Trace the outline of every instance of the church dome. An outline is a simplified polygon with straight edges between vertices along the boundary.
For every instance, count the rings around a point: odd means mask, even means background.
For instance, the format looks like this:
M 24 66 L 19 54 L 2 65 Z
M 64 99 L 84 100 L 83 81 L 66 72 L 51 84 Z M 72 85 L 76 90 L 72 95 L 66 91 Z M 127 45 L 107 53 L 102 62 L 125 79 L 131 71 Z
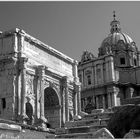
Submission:
M 115 45 L 119 42 L 118 41 L 122 40 L 124 43 L 125 44 L 132 44 L 130 43 L 134 42 L 127 34 L 119 32 L 114 32 L 113 34 L 109 34 L 107 38 L 104 39 L 101 45 L 101 47 L 105 45 L 103 44 L 107 44 L 106 43 L 110 45 Z
M 113 50 L 123 50 L 121 49 L 126 50 L 137 51 L 137 48 L 135 42 L 126 34 L 122 32 L 121 33 L 120 22 L 115 19 L 115 13 L 114 15 L 114 19 L 110 24 L 111 28 L 110 30 L 110 34 L 103 40 L 99 49 L 99 56 L 104 55 L 111 53 L 112 53 Z

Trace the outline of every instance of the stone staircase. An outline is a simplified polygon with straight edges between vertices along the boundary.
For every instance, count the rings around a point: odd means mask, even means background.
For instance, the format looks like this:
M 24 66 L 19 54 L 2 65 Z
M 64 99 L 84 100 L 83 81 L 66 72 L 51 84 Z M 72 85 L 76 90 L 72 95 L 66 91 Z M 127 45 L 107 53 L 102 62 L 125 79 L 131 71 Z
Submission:
M 106 128 L 110 118 L 113 113 L 114 112 L 106 112 L 102 113 L 94 113 L 86 115 L 80 120 L 67 122 L 66 123 L 64 128 L 60 128 L 56 129 L 55 138 L 96 138 L 95 136 L 95 132 L 103 128 Z M 102 136 L 101 137 L 102 139 Z

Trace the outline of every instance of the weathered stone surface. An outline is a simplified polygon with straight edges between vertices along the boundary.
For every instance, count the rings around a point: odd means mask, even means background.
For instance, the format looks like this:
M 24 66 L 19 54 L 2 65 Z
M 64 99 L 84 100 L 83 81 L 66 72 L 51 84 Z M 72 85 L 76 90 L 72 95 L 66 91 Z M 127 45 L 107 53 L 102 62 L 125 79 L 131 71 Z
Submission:
M 91 114 L 94 113 L 92 114 L 97 113 L 103 113 L 104 111 L 104 109 L 94 109 L 95 110 L 92 110 Z
M 54 137 L 57 138 L 63 138 L 61 139 L 67 138 L 71 138 L 76 139 L 74 138 L 80 139 L 84 138 L 82 139 L 91 138 L 92 138 L 92 133 L 73 133 L 75 134 L 70 134 L 58 135 Z
M 114 139 L 114 136 L 110 133 L 108 129 L 104 128 L 103 128 L 99 130 L 98 130 L 92 134 L 92 138 L 105 139 Z
M 67 130 L 64 126 L 63 128 L 57 128 L 55 129 L 55 133 L 56 135 L 63 134 L 67 133 Z
M 96 119 L 100 119 L 109 118 L 113 115 L 113 112 L 105 112 L 103 113 L 94 113 L 86 115 L 85 116 L 83 119 L 84 120 Z
M 1 123 L 0 124 L 0 138 L 13 139 L 32 139 L 30 138 L 41 139 L 50 138 L 54 138 L 54 134 L 49 133 L 44 131 L 42 131 L 34 127 L 29 126 L 27 125 L 21 124 L 21 126 L 16 124 L 15 122 L 10 121 L 8 122 L 9 121 Z M 0 120 L 3 121 L 5 120 Z
M 91 119 L 87 120 L 89 119 L 85 120 L 81 120 L 75 121 L 66 122 L 65 126 L 68 128 L 72 127 L 85 126 L 92 126 L 96 125 L 94 126 L 99 125 L 107 125 L 110 118 L 106 118 L 102 119 Z
M 138 105 L 123 105 L 125 106 L 120 106 L 118 110 L 114 113 L 110 119 L 109 124 L 108 122 L 108 127 L 107 127 L 109 131 L 113 134 L 115 138 L 123 138 L 125 134 L 129 132 L 132 129 L 140 129 L 140 106 Z
M 130 130 L 129 132 L 124 135 L 124 139 L 130 139 L 134 138 L 137 139 L 135 138 L 139 139 L 140 137 L 140 130 Z
M 103 129 L 99 129 L 93 132 L 88 132 L 84 133 L 86 132 L 82 133 L 83 132 L 79 133 L 81 132 L 77 133 L 72 133 L 66 134 L 58 135 L 54 138 L 80 138 L 78 139 L 82 138 L 86 138 L 84 139 L 88 138 L 92 138 L 105 139 L 114 139 L 114 136 L 105 128 L 101 128 Z
M 73 119 L 74 121 L 81 120 L 83 118 L 79 115 L 75 115 L 74 117 L 73 115 Z
M 21 126 L 13 124 L 0 123 L 0 129 L 5 129 L 10 130 L 21 131 L 22 127 L 21 129 Z
M 15 30 L 6 31 L 0 34 L 0 97 L 0 105 L 1 103 L 0 112 L 0 118 L 17 121 L 25 124 L 37 126 L 41 130 L 48 131 L 48 127 L 52 129 L 58 128 L 65 125 L 65 122 L 73 119 L 73 116 L 77 115 L 77 118 L 74 117 L 75 121 L 81 119 L 79 115 L 81 109 L 80 90 L 81 92 L 80 84 L 77 72 L 77 61 L 71 58 L 49 46 L 45 44 L 39 40 L 31 36 L 24 31 L 16 28 Z

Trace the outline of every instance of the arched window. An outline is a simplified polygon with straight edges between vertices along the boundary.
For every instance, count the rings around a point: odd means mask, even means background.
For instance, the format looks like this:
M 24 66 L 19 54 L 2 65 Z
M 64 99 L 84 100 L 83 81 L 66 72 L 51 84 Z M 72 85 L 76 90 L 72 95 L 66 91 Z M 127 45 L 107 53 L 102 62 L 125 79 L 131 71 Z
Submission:
M 5 109 L 6 107 L 6 102 L 5 98 L 2 98 L 2 108 Z
M 120 63 L 121 65 L 125 65 L 125 58 L 123 57 L 120 58 Z
M 87 77 L 87 81 L 88 85 L 91 85 L 91 75 L 88 75 Z
M 134 58 L 134 64 L 136 67 L 137 63 L 136 58 Z

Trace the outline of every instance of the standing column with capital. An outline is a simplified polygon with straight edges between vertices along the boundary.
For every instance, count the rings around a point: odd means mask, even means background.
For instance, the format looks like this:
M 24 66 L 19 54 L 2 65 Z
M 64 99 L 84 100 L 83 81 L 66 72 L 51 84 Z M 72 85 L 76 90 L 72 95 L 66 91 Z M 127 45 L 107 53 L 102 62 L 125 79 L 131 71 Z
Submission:
M 74 80 L 75 82 L 79 82 L 78 72 L 77 67 L 78 63 L 75 59 L 74 61 L 73 72 Z
M 74 94 L 75 98 L 75 102 L 74 100 L 75 104 L 75 115 L 79 115 L 81 112 L 81 83 L 79 81 L 78 72 L 77 68 L 78 64 L 78 61 L 74 60 L 74 75 L 75 89 L 75 96 Z
M 111 81 L 115 81 L 115 77 L 114 68 L 114 64 L 113 57 L 111 57 L 111 60 L 109 62 L 109 67 L 110 73 L 109 71 L 110 75 L 110 79 Z
M 41 122 L 41 126 L 44 130 L 46 127 L 45 122 L 46 124 L 47 120 L 44 115 L 44 80 L 45 70 L 45 66 L 41 66 L 43 65 L 39 66 L 38 67 L 38 74 L 40 83 L 39 87 L 40 97 L 40 119 L 39 119 Z
M 20 114 L 21 118 L 21 121 L 24 123 L 26 123 L 26 119 L 28 119 L 27 115 L 26 114 L 26 105 L 25 101 L 26 91 L 26 64 L 28 60 L 28 58 L 23 57 L 21 58 L 20 59 L 20 63 L 21 77 L 21 85 L 22 83 L 21 90 L 21 116 Z
M 76 85 L 75 89 L 76 87 L 75 91 L 76 89 L 77 99 L 77 110 L 78 116 L 80 114 L 81 110 L 81 84 L 79 83 L 74 83 L 76 84 L 75 87 Z M 75 96 L 76 96 L 76 95 L 75 94 Z
M 64 119 L 65 121 L 69 121 L 69 95 L 68 82 L 68 78 L 69 77 L 65 76 L 63 78 L 63 89 L 65 96 L 64 94 L 65 100 L 64 102 L 66 103 L 64 103 L 65 107 L 64 106 L 63 111 L 65 114 L 65 118 Z M 64 111 L 64 109 L 65 109 L 65 110 Z

